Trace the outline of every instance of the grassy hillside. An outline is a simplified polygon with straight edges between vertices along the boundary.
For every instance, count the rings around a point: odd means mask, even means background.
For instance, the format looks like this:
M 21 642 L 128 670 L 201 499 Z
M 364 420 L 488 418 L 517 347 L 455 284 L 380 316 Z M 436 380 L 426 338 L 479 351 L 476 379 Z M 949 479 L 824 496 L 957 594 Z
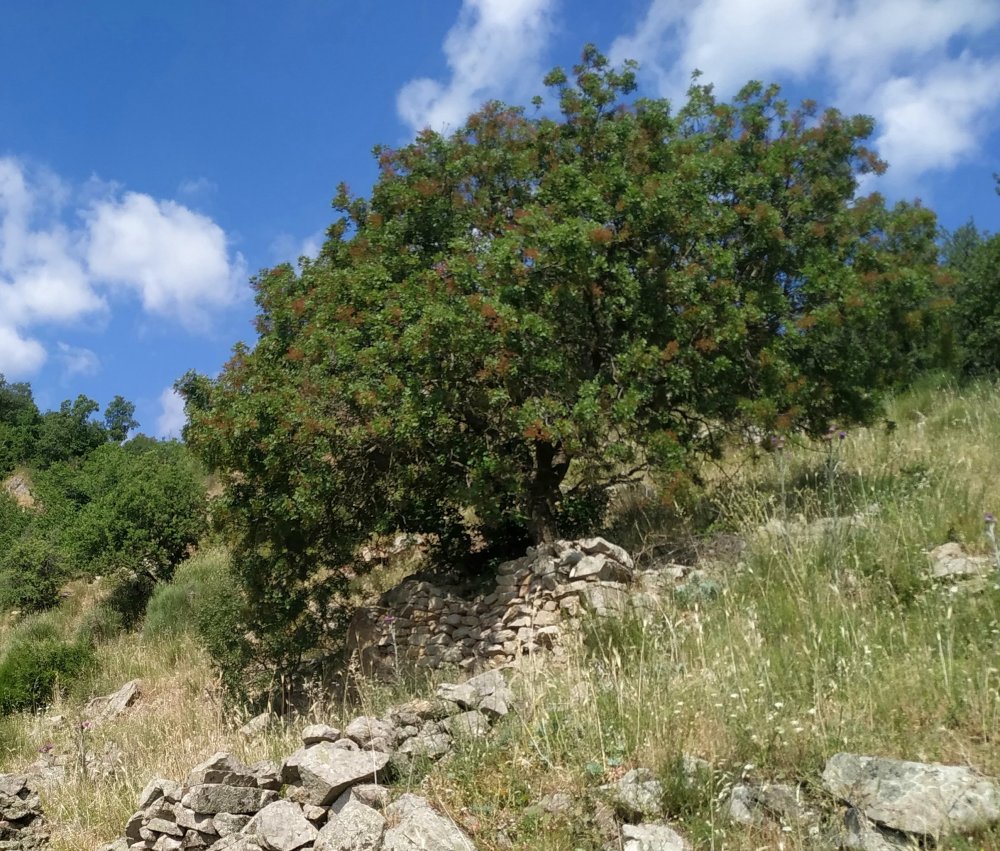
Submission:
M 704 471 L 705 491 L 679 508 L 649 494 L 625 498 L 612 533 L 621 544 L 651 556 L 687 529 L 705 540 L 724 532 L 747 542 L 744 551 L 710 570 L 707 581 L 664 596 L 656 608 L 622 621 L 588 625 L 564 666 L 526 664 L 514 678 L 525 707 L 487 742 L 465 744 L 452 758 L 401 782 L 420 789 L 468 830 L 481 848 L 556 849 L 600 848 L 599 825 L 587 792 L 638 764 L 654 768 L 666 782 L 668 810 L 699 848 L 808 848 L 808 838 L 777 828 L 730 828 L 720 813 L 729 786 L 745 778 L 800 782 L 816 793 L 824 759 L 840 750 L 965 764 L 1000 777 L 1000 582 L 993 580 L 980 593 L 966 594 L 927 579 L 928 550 L 951 539 L 962 542 L 970 553 L 991 554 L 983 523 L 984 512 L 1000 512 L 1000 387 L 984 383 L 960 390 L 928 384 L 892 402 L 887 423 L 820 442 L 737 456 Z M 17 770 L 43 755 L 100 752 L 113 741 L 125 755 L 111 778 L 88 777 L 71 763 L 67 781 L 44 794 L 57 849 L 89 849 L 119 834 L 140 789 L 155 775 L 179 778 L 213 750 L 230 749 L 247 760 L 288 755 L 306 718 L 247 740 L 234 731 L 242 720 L 224 709 L 218 684 L 188 625 L 184 594 L 173 593 L 173 602 L 154 602 L 145 632 L 118 635 L 101 644 L 96 665 L 72 692 L 41 714 L 0 717 L 0 771 Z M 135 676 L 144 680 L 143 700 L 118 723 L 82 733 L 74 722 L 87 696 L 109 692 Z M 81 584 L 59 610 L 1 627 L 0 645 L 10 647 L 16 632 L 34 629 L 77 630 L 98 588 Z M 331 722 L 381 707 L 406 692 L 426 693 L 427 683 L 414 681 L 389 689 L 358 681 L 361 707 L 318 699 L 310 716 Z M 225 553 L 208 550 L 179 572 L 177 581 L 221 567 Z M 533 803 L 554 792 L 569 792 L 575 802 L 566 812 L 550 813 Z M 681 767 L 684 755 L 706 760 L 712 768 L 690 783 Z M 951 842 L 955 849 L 1000 847 L 999 833 Z M 58 714 L 69 720 L 55 728 L 46 718 Z M 157 607 L 171 605 L 172 617 L 157 616 Z

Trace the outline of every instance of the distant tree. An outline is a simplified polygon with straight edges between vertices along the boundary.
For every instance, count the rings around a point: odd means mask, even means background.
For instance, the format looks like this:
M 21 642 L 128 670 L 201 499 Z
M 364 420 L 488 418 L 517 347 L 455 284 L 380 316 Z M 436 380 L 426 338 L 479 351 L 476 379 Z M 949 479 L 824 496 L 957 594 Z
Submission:
M 961 368 L 968 374 L 995 372 L 1000 368 L 1000 234 L 990 235 L 977 229 L 971 220 L 946 237 L 942 251 L 944 262 L 954 281 L 955 304 L 953 321 L 960 352 Z
M 99 410 L 98 403 L 82 394 L 73 401 L 67 400 L 61 403 L 59 410 L 46 412 L 41 419 L 35 451 L 35 459 L 42 466 L 75 458 L 82 458 L 106 441 L 107 435 L 103 425 L 92 418 Z
M 26 383 L 8 383 L 0 373 L 0 475 L 10 472 L 15 466 L 22 463 L 31 456 L 40 421 L 40 414 L 32 396 L 30 386 Z
M 109 439 L 118 443 L 125 441 L 129 433 L 140 425 L 138 421 L 134 419 L 135 407 L 134 403 L 127 401 L 120 395 L 116 395 L 105 409 L 104 418 L 104 426 Z
M 204 460 L 227 475 L 225 500 L 235 544 L 234 568 L 258 617 L 258 630 L 298 647 L 308 635 L 316 597 L 366 536 L 398 529 L 434 532 L 443 539 L 469 539 L 475 523 L 489 536 L 513 527 L 540 541 L 559 534 L 568 499 L 644 472 L 676 469 L 699 452 L 715 453 L 737 428 L 825 431 L 831 422 L 864 421 L 878 411 L 878 389 L 910 368 L 896 346 L 909 330 L 920 328 L 934 289 L 931 213 L 912 206 L 889 212 L 879 196 L 855 198 L 859 176 L 884 168 L 863 142 L 874 129 L 871 118 L 787 107 L 776 88 L 750 83 L 731 104 L 717 101 L 710 87 L 694 85 L 679 112 L 663 100 L 623 100 L 635 87 L 632 64 L 616 71 L 591 47 L 571 79 L 558 69 L 545 81 L 558 91 L 561 118 L 529 117 L 520 109 L 490 103 L 449 138 L 427 131 L 401 149 L 376 148 L 380 174 L 370 198 L 354 197 L 343 187 L 334 204 L 341 213 L 317 259 L 296 270 L 284 265 L 256 277 L 259 339 L 253 349 L 240 345 L 216 382 L 191 374 L 180 382 L 191 422 L 185 436 Z

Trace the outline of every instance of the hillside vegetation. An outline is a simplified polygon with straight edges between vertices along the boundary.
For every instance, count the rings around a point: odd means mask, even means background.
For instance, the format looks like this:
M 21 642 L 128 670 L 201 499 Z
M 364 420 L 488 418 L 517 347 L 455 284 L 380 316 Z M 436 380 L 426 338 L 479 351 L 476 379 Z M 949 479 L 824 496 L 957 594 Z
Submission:
M 629 550 L 648 571 L 707 555 L 693 578 L 620 618 L 584 620 L 559 664 L 532 655 L 513 674 L 521 708 L 484 739 L 404 775 L 398 785 L 421 790 L 487 849 L 598 849 L 603 843 L 593 789 L 640 764 L 661 775 L 666 811 L 699 846 L 714 848 L 808 847 L 798 827 L 731 828 L 721 813 L 729 788 L 743 779 L 795 782 L 816 795 L 823 760 L 840 750 L 967 764 L 1000 776 L 1000 574 L 956 584 L 932 578 L 928 553 L 942 543 L 997 563 L 1000 311 L 996 293 L 1000 240 L 968 225 L 946 234 L 926 206 L 861 194 L 887 166 L 868 146 L 873 120 L 782 100 L 778 88 L 751 81 L 728 103 L 695 80 L 683 105 L 635 97 L 635 64 L 615 68 L 591 45 L 571 74 L 556 68 L 546 79 L 554 102 L 535 111 L 491 102 L 448 137 L 427 130 L 399 149 L 376 147 L 379 175 L 368 197 L 339 188 L 328 238 L 317 257 L 263 271 L 253 280 L 259 310 L 254 345 L 240 344 L 216 378 L 189 373 L 177 382 L 189 415 L 184 443 L 134 436 L 133 405 L 117 396 L 102 414 L 86 396 L 41 413 L 27 385 L 0 381 L 0 770 L 32 768 L 54 779 L 43 792 L 57 849 L 90 848 L 117 835 L 151 776 L 180 775 L 221 747 L 247 759 L 288 755 L 307 720 L 338 721 L 430 687 L 407 670 L 388 686 L 367 681 L 344 651 L 352 611 L 417 568 L 461 573 L 463 582 L 490 580 L 503 560 L 560 537 L 600 534 Z M 141 678 L 142 700 L 113 724 L 93 724 L 87 700 Z M 240 723 L 268 706 L 279 709 L 266 730 L 239 734 Z M 997 834 L 948 840 L 954 849 L 1000 846 Z M 391 554 L 384 542 L 411 536 L 423 545 Z M 556 791 L 571 803 L 552 811 L 536 803 Z M 306 677 L 324 663 L 335 678 Z
M 620 621 L 591 623 L 563 666 L 525 664 L 514 680 L 524 708 L 486 743 L 470 744 L 423 775 L 403 779 L 455 817 L 484 848 L 553 849 L 598 848 L 599 833 L 586 792 L 636 765 L 653 767 L 665 781 L 667 812 L 701 848 L 807 847 L 805 836 L 731 828 L 720 815 L 727 786 L 744 778 L 793 781 L 815 786 L 825 758 L 840 750 L 973 765 L 987 774 L 1000 774 L 996 736 L 1000 726 L 1000 582 L 971 595 L 929 580 L 927 550 L 950 539 L 961 540 L 972 553 L 990 553 L 983 523 L 1000 473 L 1000 387 L 982 382 L 962 389 L 928 385 L 892 400 L 887 424 L 849 431 L 843 440 L 787 443 L 781 451 L 733 453 L 703 474 L 709 481 L 695 500 L 671 504 L 648 492 L 623 496 L 609 533 L 636 551 L 651 553 L 687 534 L 735 533 L 748 543 L 740 562 L 713 575 L 713 583 L 663 598 L 661 608 Z M 223 551 L 206 551 L 181 567 L 174 582 L 183 596 L 166 587 L 153 598 L 144 630 L 106 641 L 85 688 L 57 701 L 43 714 L 14 714 L 1 719 L 2 771 L 22 768 L 51 743 L 50 755 L 100 751 L 113 741 L 128 755 L 110 778 L 85 777 L 71 762 L 67 781 L 45 794 L 58 848 L 88 849 L 119 834 L 140 789 L 154 774 L 179 777 L 208 753 L 227 747 L 247 760 L 290 753 L 297 729 L 313 718 L 334 723 L 407 694 L 426 694 L 428 684 L 415 680 L 379 688 L 358 678 L 352 704 L 318 695 L 312 710 L 249 740 L 234 732 L 241 717 L 223 709 L 221 688 L 195 638 L 199 589 L 226 566 Z M 145 682 L 142 702 L 111 728 L 79 734 L 70 723 L 52 727 L 47 716 L 78 717 L 85 696 L 112 690 L 134 676 Z M 79 589 L 57 611 L 21 621 L 14 631 L 75 628 L 89 593 Z M 556 791 L 569 792 L 575 804 L 569 812 L 554 815 L 530 804 Z M 814 535 L 794 532 L 804 521 L 857 515 L 864 523 L 820 526 Z M 684 780 L 682 756 L 706 759 L 711 767 L 694 786 Z M 995 848 L 999 835 L 951 841 L 950 848 Z M 698 528 L 698 517 L 714 517 L 710 529 Z

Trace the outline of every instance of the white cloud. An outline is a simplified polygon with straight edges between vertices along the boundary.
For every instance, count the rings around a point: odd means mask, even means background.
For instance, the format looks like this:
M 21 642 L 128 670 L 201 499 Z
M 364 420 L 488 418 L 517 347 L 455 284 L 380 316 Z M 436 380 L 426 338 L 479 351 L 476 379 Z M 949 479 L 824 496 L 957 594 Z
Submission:
M 183 428 L 186 423 L 186 418 L 184 410 L 184 400 L 171 386 L 164 389 L 159 398 L 161 412 L 157 419 L 157 436 L 163 438 L 180 437 Z
M 37 340 L 22 337 L 15 328 L 0 323 L 0 374 L 9 379 L 16 379 L 25 377 L 37 371 L 44 363 L 47 357 L 45 349 Z
M 550 18 L 554 0 L 464 0 L 458 20 L 447 35 L 443 47 L 452 78 L 445 84 L 427 77 L 410 81 L 399 92 L 396 105 L 400 116 L 414 131 L 429 127 L 441 132 L 455 129 L 487 99 L 503 96 L 522 97 L 526 86 L 538 85 L 541 77 L 539 62 L 551 28 Z
M 241 254 L 230 259 L 225 232 L 209 218 L 172 201 L 158 201 L 148 195 L 128 191 L 122 198 L 96 203 L 88 215 L 87 265 L 94 279 L 128 288 L 140 295 L 145 311 L 178 319 L 184 324 L 193 327 L 204 323 L 208 309 L 226 306 L 235 300 L 239 284 L 247 272 Z
M 835 104 L 846 110 L 873 113 L 879 122 L 881 151 L 899 178 L 909 178 L 929 169 L 949 168 L 976 152 L 979 129 L 986 115 L 1000 107 L 997 63 L 965 54 L 957 58 L 948 53 L 957 37 L 987 34 L 1000 20 L 1000 4 L 993 0 L 866 0 L 697 0 L 688 6 L 671 0 L 653 0 L 634 31 L 615 40 L 610 52 L 613 61 L 636 58 L 662 94 L 675 100 L 682 98 L 692 71 L 697 67 L 725 98 L 751 78 L 770 82 L 775 78 L 803 80 L 821 76 L 833 84 Z
M 158 200 L 93 178 L 74 189 L 46 170 L 12 157 L 0 157 L 0 372 L 24 377 L 42 366 L 47 353 L 30 331 L 41 326 L 72 323 L 111 309 L 114 295 L 124 290 L 138 294 L 145 312 L 176 319 L 188 327 L 203 326 L 211 311 L 232 304 L 247 271 L 242 256 L 230 253 L 225 233 L 214 221 L 171 200 Z M 82 361 L 75 359 L 71 369 L 81 369 Z
M 182 180 L 177 189 L 178 194 L 190 197 L 204 197 L 215 193 L 218 188 L 214 182 L 204 177 Z
M 100 370 L 100 361 L 96 353 L 86 348 L 73 346 L 60 341 L 57 345 L 58 351 L 58 357 L 63 366 L 64 377 L 68 378 L 78 375 L 94 375 Z
M 880 131 L 876 144 L 881 155 L 892 165 L 891 176 L 901 180 L 933 168 L 950 168 L 977 151 L 980 127 L 989 111 L 1000 101 L 1000 61 L 985 63 L 964 56 L 957 60 L 941 64 L 935 68 L 934 74 L 917 77 L 896 77 L 884 82 L 872 96 L 872 102 L 880 116 Z

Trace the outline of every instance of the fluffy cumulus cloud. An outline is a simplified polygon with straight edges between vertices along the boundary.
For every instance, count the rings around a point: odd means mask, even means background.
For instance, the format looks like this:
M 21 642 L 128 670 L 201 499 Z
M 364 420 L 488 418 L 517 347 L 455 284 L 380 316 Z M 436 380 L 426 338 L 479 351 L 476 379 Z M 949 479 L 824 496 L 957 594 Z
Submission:
M 130 192 L 121 197 L 95 204 L 88 214 L 87 265 L 95 279 L 134 291 L 148 312 L 174 318 L 189 326 L 203 324 L 208 309 L 224 306 L 234 300 L 240 280 L 245 277 L 246 269 L 240 256 L 234 261 L 228 256 L 225 232 L 212 220 L 172 201 L 158 201 L 147 195 Z
M 612 43 L 612 59 L 636 58 L 665 97 L 682 98 L 692 71 L 698 68 L 723 96 L 729 96 L 748 79 L 808 80 L 816 76 L 833 83 L 835 103 L 843 109 L 872 113 L 879 121 L 877 145 L 892 167 L 890 174 L 905 180 L 926 170 L 951 167 L 977 151 L 976 138 L 985 121 L 995 120 L 1000 100 L 1000 59 L 953 53 L 955 39 L 987 35 L 1000 21 L 1000 3 L 992 0 L 830 0 L 695 0 L 688 5 L 669 0 L 653 0 L 635 28 Z
M 179 438 L 186 421 L 183 398 L 171 387 L 164 389 L 159 398 L 160 406 L 160 413 L 157 419 L 156 436 L 163 438 Z
M 175 203 L 106 185 L 98 195 L 91 184 L 73 188 L 46 170 L 29 166 L 14 157 L 0 157 L 0 372 L 11 377 L 28 376 L 42 365 L 49 354 L 37 338 L 38 328 L 71 323 L 110 311 L 120 294 L 134 294 L 146 312 L 176 320 L 189 327 L 203 325 L 212 310 L 233 302 L 246 269 L 241 256 L 230 252 L 224 231 L 210 219 Z M 97 361 L 61 349 L 57 352 L 69 373 L 80 374 L 96 369 Z
M 451 77 L 446 83 L 427 78 L 412 80 L 398 94 L 397 107 L 400 118 L 416 131 L 428 127 L 440 131 L 456 129 L 468 115 L 490 98 L 524 96 L 526 86 L 537 85 L 541 75 L 539 62 L 551 30 L 551 14 L 554 0 L 464 0 L 458 20 L 446 36 L 444 50 Z

